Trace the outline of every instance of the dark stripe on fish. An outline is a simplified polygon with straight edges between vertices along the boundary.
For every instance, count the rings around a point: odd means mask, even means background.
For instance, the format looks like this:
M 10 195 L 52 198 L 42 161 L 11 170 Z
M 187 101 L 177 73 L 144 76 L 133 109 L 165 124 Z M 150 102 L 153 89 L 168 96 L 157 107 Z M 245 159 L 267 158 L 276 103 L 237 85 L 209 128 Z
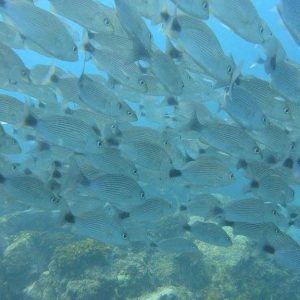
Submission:
M 121 219 L 125 219 L 130 217 L 130 213 L 125 211 L 123 211 L 119 213 L 119 218 Z
M 25 125 L 32 127 L 35 127 L 36 126 L 38 121 L 37 120 L 32 114 L 29 114 L 25 119 Z
M 178 19 L 174 19 L 171 26 L 172 30 L 175 31 L 180 32 L 181 30 L 181 26 L 177 20 Z
M 284 167 L 291 169 L 293 168 L 293 163 L 294 165 L 293 159 L 289 157 L 289 158 L 286 159 L 283 164 Z
M 6 180 L 6 179 L 1 173 L 0 175 L 0 183 L 4 183 Z
M 179 170 L 175 169 L 171 169 L 169 172 L 169 177 L 171 178 L 175 177 L 179 177 L 182 176 L 182 172 Z
M 264 244 L 263 251 L 270 254 L 274 254 L 275 252 L 275 248 L 272 246 L 268 244 L 266 244 L 265 246 Z
M 67 212 L 64 216 L 64 220 L 65 222 L 74 224 L 75 222 L 75 217 L 71 212 Z

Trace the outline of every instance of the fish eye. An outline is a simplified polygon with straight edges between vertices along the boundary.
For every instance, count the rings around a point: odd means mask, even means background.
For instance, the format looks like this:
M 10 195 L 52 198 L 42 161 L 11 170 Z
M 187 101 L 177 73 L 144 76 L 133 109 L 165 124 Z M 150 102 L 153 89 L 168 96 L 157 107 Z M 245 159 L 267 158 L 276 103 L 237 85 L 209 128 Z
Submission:
M 253 151 L 255 151 L 253 152 L 257 154 L 260 153 L 260 149 L 258 147 L 254 147 Z
M 125 239 L 129 238 L 128 237 L 128 234 L 125 232 L 122 233 L 122 238 Z
M 277 210 L 273 209 L 272 212 L 273 215 L 275 216 L 279 215 L 278 214 Z
M 118 109 L 122 109 L 122 105 L 123 106 L 121 102 L 118 102 Z
M 145 193 L 143 192 L 142 191 L 140 195 L 142 199 L 143 198 L 145 197 Z
M 131 111 L 127 111 L 127 113 L 130 117 L 132 114 L 132 112 Z
M 139 79 L 138 83 L 142 86 L 145 85 L 145 81 L 143 79 Z
M 137 169 L 134 168 L 133 171 L 134 174 L 137 174 Z
M 78 48 L 75 44 L 73 47 L 73 52 L 77 52 L 78 50 Z
M 152 39 L 152 34 L 150 32 L 148 36 L 151 41 Z
M 232 68 L 229 64 L 227 67 L 227 71 L 228 73 L 232 73 Z
M 207 10 L 206 9 L 208 8 L 208 4 L 207 1 L 203 1 L 202 5 L 203 9 Z
M 289 113 L 289 108 L 287 107 L 284 108 L 284 113 Z
M 230 179 L 234 179 L 234 174 L 232 173 L 230 173 Z
M 109 19 L 105 17 L 104 20 L 104 24 L 107 26 L 111 25 L 110 24 L 110 20 Z
M 183 89 L 185 87 L 184 82 L 181 82 L 181 88 Z
M 265 125 L 267 122 L 267 120 L 265 116 L 262 117 L 262 121 Z

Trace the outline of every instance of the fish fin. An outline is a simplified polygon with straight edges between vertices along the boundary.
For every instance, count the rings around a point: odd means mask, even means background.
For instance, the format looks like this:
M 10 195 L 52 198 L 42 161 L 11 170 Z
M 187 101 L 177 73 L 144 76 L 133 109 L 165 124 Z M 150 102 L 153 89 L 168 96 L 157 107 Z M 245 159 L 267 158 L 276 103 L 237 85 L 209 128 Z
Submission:
M 234 71 L 232 75 L 230 86 L 231 89 L 232 86 L 241 74 L 241 73 L 244 63 L 243 59 L 237 66 Z

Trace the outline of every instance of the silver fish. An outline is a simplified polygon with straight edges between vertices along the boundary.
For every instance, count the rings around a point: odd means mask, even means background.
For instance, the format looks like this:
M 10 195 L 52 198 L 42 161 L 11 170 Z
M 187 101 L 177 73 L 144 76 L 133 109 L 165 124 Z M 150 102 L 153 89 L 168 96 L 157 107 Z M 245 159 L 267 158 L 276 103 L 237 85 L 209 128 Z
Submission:
M 246 199 L 236 200 L 225 206 L 222 214 L 226 220 L 235 222 L 258 223 L 266 223 L 271 222 L 279 226 L 287 223 L 286 219 L 280 210 L 279 206 L 273 203 L 267 203 L 260 199 L 252 198 L 248 198 Z
M 267 52 L 267 58 L 265 62 L 265 70 L 271 77 L 271 85 L 274 89 L 278 91 L 289 100 L 294 103 L 299 105 L 300 85 L 300 66 L 296 63 L 292 61 L 285 58 L 280 57 L 277 50 L 271 50 Z
M 181 77 L 181 74 L 175 63 L 173 61 L 169 56 L 162 52 L 157 50 L 158 51 L 153 52 L 150 59 L 151 70 L 169 92 L 173 95 L 178 95 L 182 94 L 184 87 L 184 83 Z
M 189 201 L 180 205 L 180 210 L 181 212 L 185 212 L 192 216 L 199 216 L 205 218 L 209 218 L 214 216 L 222 212 L 222 205 L 219 199 L 216 197 L 210 194 L 201 194 L 196 196 Z
M 17 140 L 13 137 L 6 133 L 3 128 L 1 124 L 0 127 L 0 153 L 7 154 L 17 154 L 21 153 L 22 150 Z
M 128 106 L 126 102 L 120 99 L 109 89 L 103 85 L 99 82 L 94 81 L 86 75 L 83 74 L 80 78 L 78 83 L 80 92 L 80 99 L 92 109 L 96 111 L 107 115 L 118 120 L 127 121 L 136 121 L 137 117 L 133 110 Z
M 25 107 L 24 103 L 13 97 L 6 95 L 1 94 L 3 95 L 0 95 L 0 121 L 8 123 L 14 125 L 21 124 L 22 120 L 24 119 L 25 111 Z
M 129 216 L 127 220 L 131 222 L 151 223 L 155 223 L 166 215 L 171 215 L 174 210 L 171 204 L 167 201 L 161 198 L 148 198 L 144 203 L 139 205 L 135 207 L 130 211 Z
M 124 246 L 129 244 L 129 238 L 127 233 L 118 221 L 112 218 L 103 211 L 100 210 L 94 211 L 83 212 L 75 216 L 71 211 L 64 213 L 62 222 L 65 224 L 69 224 L 74 232 L 78 234 L 92 238 L 98 241 L 106 244 L 113 245 Z
M 299 18 L 300 12 L 300 6 L 298 2 L 297 1 L 289 0 L 281 0 L 277 6 L 277 9 L 285 25 L 294 39 L 296 43 L 300 46 L 300 22 Z
M 255 101 L 252 96 L 252 94 L 245 89 L 239 86 L 234 85 L 227 94 L 225 98 L 226 102 L 224 109 L 234 120 L 242 126 L 248 129 L 256 129 L 258 130 L 264 127 L 268 124 L 267 118 Z
M 288 100 L 275 90 L 271 87 L 269 82 L 258 78 L 253 76 L 246 76 L 239 79 L 239 85 L 244 88 L 249 92 L 251 92 L 252 98 L 258 105 L 267 117 L 277 120 L 282 121 L 290 121 L 292 118 L 292 108 Z
M 10 48 L 15 48 L 17 49 L 24 48 L 24 41 L 21 36 L 19 32 L 11 25 L 8 24 L 4 22 L 0 22 L 0 38 L 1 42 Z
M 125 61 L 123 56 L 119 54 L 114 53 L 111 51 L 104 49 L 97 49 L 93 48 L 90 52 L 94 61 L 96 66 L 101 70 L 105 71 L 111 76 L 122 84 L 139 92 L 146 93 L 148 92 L 147 75 L 143 74 L 139 67 L 133 63 L 129 63 Z
M 0 43 L 0 84 L 2 88 L 9 84 L 13 84 L 15 85 L 19 82 L 23 81 L 30 82 L 30 71 L 25 65 L 19 56 L 11 49 L 5 45 Z
M 87 186 L 83 185 L 78 188 L 83 195 L 86 194 L 91 196 L 98 197 L 103 203 L 108 202 L 115 204 L 118 208 L 127 210 L 125 209 L 131 208 L 140 204 L 145 201 L 145 193 L 141 186 L 133 179 L 125 175 L 119 174 L 104 174 L 106 175 L 101 175 L 95 179 L 89 182 Z
M 196 17 L 206 20 L 209 18 L 209 1 L 205 0 L 172 0 L 178 7 L 188 14 L 193 16 Z
M 36 130 L 38 135 L 50 143 L 67 148 L 73 151 L 88 153 L 97 153 L 102 145 L 102 142 L 99 135 L 97 131 L 93 130 L 93 128 L 83 121 L 69 116 L 54 115 L 50 116 L 46 116 L 41 118 L 36 118 L 31 112 L 25 119 L 25 125 L 30 126 Z
M 209 155 L 202 155 L 195 161 L 188 162 L 181 170 L 170 170 L 169 176 L 172 178 L 175 177 L 182 177 L 183 180 L 191 184 L 204 187 L 214 187 L 225 186 L 233 183 L 235 178 L 233 174 L 227 166 L 219 159 Z
M 228 247 L 232 245 L 232 242 L 230 238 L 227 234 L 221 227 L 216 224 L 212 223 L 209 223 L 197 221 L 189 225 L 190 227 L 188 231 L 190 231 L 193 237 L 206 243 L 213 245 L 225 247 Z
M 249 190 L 255 195 L 265 201 L 276 203 L 285 204 L 294 200 L 295 192 L 279 175 L 275 174 L 276 175 L 267 175 L 258 180 L 253 179 L 249 186 Z
M 0 12 L 10 19 L 21 34 L 27 39 L 32 41 L 42 48 L 48 53 L 59 59 L 69 61 L 78 61 L 78 49 L 72 37 L 62 22 L 54 15 L 36 6 L 25 0 L 11 0 L 9 1 L 2 1 L 0 7 Z
M 115 0 L 116 9 L 120 22 L 125 30 L 128 34 L 130 36 L 135 39 L 139 41 L 139 42 L 144 48 L 146 52 L 150 53 L 152 49 L 152 34 L 135 8 L 128 0 Z
M 192 253 L 197 252 L 199 251 L 196 245 L 191 241 L 184 238 L 177 237 L 179 238 L 171 238 L 162 240 L 153 245 L 158 248 L 157 249 L 164 252 L 169 253 Z
M 265 22 L 260 18 L 254 6 L 250 0 L 209 0 L 210 7 L 211 9 L 211 13 L 215 16 L 237 34 L 246 40 L 250 42 L 260 44 L 272 36 L 272 34 L 269 28 Z
M 217 80 L 219 86 L 225 86 L 230 84 L 235 67 L 234 62 L 232 58 L 225 55 L 219 42 L 212 30 L 204 22 L 187 16 L 175 16 L 169 23 L 166 30 L 166 34 L 172 39 L 175 40 L 179 47 L 183 49 L 187 53 L 202 67 L 204 68 L 209 75 Z
M 59 14 L 81 25 L 87 29 L 96 32 L 102 32 L 111 34 L 117 31 L 121 26 L 118 21 L 115 11 L 111 8 L 102 4 L 102 3 L 92 0 L 50 0 L 51 5 L 54 7 L 54 11 Z
M 237 126 L 232 125 L 225 123 L 221 123 L 213 122 L 202 126 L 199 131 L 200 137 L 203 141 L 207 143 L 213 147 L 218 149 L 235 157 L 239 158 L 260 159 L 262 155 L 261 150 L 255 141 L 241 128 Z
M 133 177 L 134 179 L 138 179 L 138 171 L 136 167 L 132 161 L 124 157 L 121 152 L 117 149 L 105 147 L 102 147 L 99 152 L 100 153 L 95 154 L 89 153 L 85 155 L 85 156 L 95 168 L 102 172 L 107 173 L 115 173 L 122 174 Z
M 40 179 L 33 176 L 25 175 L 17 175 L 19 174 L 4 176 L 1 173 L 1 185 L 3 185 L 4 191 L 10 195 L 14 199 L 18 201 L 22 202 L 35 208 L 56 209 L 62 207 L 63 199 L 59 196 L 53 193 Z

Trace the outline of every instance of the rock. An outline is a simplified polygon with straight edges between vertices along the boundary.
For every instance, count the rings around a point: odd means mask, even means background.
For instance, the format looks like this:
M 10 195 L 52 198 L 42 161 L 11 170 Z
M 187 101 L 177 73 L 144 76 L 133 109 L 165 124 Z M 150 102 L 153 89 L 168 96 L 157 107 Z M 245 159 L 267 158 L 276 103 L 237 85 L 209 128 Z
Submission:
M 154 292 L 146 295 L 140 298 L 140 300 L 185 300 L 192 299 L 192 293 L 182 288 L 171 287 L 173 286 L 169 287 L 164 287 L 160 288 Z
M 110 264 L 112 250 L 110 247 L 91 239 L 85 239 L 83 240 L 77 241 L 66 245 L 57 247 L 51 260 L 49 266 L 49 270 L 52 276 L 58 279 L 64 278 L 65 279 L 76 279 L 85 278 L 85 272 L 89 272 L 95 267 L 100 269 L 103 274 L 105 273 Z
M 100 281 L 91 279 L 85 279 L 79 280 L 69 281 L 66 287 L 66 291 L 62 294 L 61 299 L 68 300 L 87 300 L 85 299 L 94 300 L 104 299 L 106 300 L 115 299 L 115 295 L 114 290 L 115 287 L 113 281 L 108 280 L 104 280 Z

